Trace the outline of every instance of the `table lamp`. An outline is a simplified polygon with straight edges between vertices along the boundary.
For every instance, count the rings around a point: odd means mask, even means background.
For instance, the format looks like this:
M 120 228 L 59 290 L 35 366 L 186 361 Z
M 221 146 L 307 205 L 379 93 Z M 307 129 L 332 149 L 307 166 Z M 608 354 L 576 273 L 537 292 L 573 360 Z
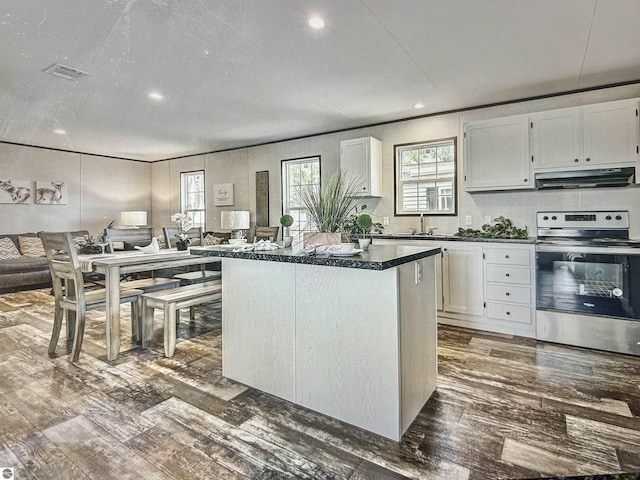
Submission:
M 250 211 L 221 211 L 221 230 L 231 230 L 232 234 L 232 238 L 245 238 L 245 233 L 244 231 L 250 228 Z
M 131 228 L 139 228 L 139 226 L 147 226 L 147 211 L 122 211 L 121 214 L 121 224 L 124 226 L 128 226 Z

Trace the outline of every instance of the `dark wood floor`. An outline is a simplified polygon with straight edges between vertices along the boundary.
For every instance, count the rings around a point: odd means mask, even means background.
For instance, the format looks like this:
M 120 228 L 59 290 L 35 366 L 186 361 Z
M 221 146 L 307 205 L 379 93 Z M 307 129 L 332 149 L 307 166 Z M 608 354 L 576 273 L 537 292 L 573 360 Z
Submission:
M 110 363 L 105 360 L 103 312 L 90 311 L 86 338 L 79 362 L 71 365 L 65 354 L 65 342 L 61 339 L 56 357 L 47 355 L 53 302 L 46 289 L 14 294 L 0 295 L 0 467 L 15 467 L 17 479 L 180 479 L 253 478 L 386 479 L 407 478 L 452 479 L 524 478 L 557 475 L 578 475 L 640 471 L 640 358 L 604 353 L 442 326 L 439 335 L 439 377 L 437 390 L 399 444 L 235 383 L 221 377 L 220 312 L 216 307 L 200 308 L 194 325 L 182 318 L 175 358 L 163 358 L 160 324 L 151 350 L 141 352 L 128 340 L 129 325 L 123 322 L 123 347 L 119 361 Z

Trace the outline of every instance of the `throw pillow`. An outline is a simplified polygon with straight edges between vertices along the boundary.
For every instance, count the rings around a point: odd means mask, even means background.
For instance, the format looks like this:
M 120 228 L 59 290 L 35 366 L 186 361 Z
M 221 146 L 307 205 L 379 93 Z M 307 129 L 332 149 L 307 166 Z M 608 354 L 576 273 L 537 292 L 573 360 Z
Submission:
M 24 256 L 29 257 L 46 257 L 42 241 L 39 237 L 31 237 L 19 236 L 18 241 L 20 250 Z
M 216 245 L 222 243 L 222 239 L 214 236 L 210 234 L 208 234 L 204 237 L 202 242 L 203 246 L 207 246 Z
M 0 239 L 0 260 L 4 260 L 20 258 L 20 253 L 13 242 L 10 237 L 5 237 Z

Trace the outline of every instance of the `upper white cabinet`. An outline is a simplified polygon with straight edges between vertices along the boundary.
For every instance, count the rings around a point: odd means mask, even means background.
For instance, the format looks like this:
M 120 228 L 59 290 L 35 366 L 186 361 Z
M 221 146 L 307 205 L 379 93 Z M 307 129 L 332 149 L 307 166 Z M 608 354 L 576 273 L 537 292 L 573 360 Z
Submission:
M 381 170 L 382 172 L 382 142 L 372 137 L 361 138 L 343 141 L 340 142 L 340 158 L 341 170 L 347 177 L 362 180 L 361 196 L 381 197 L 382 193 Z
M 476 191 L 522 189 L 534 188 L 530 176 L 528 116 L 515 116 L 465 124 L 464 132 L 465 147 L 464 156 L 464 170 L 465 190 L 471 192 Z
M 531 158 L 533 171 L 545 171 L 611 167 L 635 165 L 638 158 L 638 149 L 640 135 L 638 117 L 638 99 L 633 99 L 562 109 L 529 115 L 531 142 Z

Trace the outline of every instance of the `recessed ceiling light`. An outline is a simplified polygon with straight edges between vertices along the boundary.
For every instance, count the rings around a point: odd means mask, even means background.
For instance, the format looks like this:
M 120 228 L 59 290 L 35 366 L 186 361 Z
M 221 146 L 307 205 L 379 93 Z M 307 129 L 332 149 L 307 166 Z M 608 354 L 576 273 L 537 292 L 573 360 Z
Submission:
M 414 108 L 419 109 L 420 109 L 424 108 L 424 104 L 419 102 L 414 105 Z
M 325 24 L 324 20 L 320 17 L 316 16 L 310 18 L 308 22 L 309 26 L 310 26 L 315 29 L 319 29 L 324 28 Z
M 161 94 L 157 92 L 153 91 L 148 94 L 148 97 L 153 99 L 156 100 L 161 100 L 164 98 L 162 94 Z
M 65 130 L 61 129 L 60 130 L 59 128 L 54 130 L 54 133 L 61 135 L 63 135 L 67 133 Z

